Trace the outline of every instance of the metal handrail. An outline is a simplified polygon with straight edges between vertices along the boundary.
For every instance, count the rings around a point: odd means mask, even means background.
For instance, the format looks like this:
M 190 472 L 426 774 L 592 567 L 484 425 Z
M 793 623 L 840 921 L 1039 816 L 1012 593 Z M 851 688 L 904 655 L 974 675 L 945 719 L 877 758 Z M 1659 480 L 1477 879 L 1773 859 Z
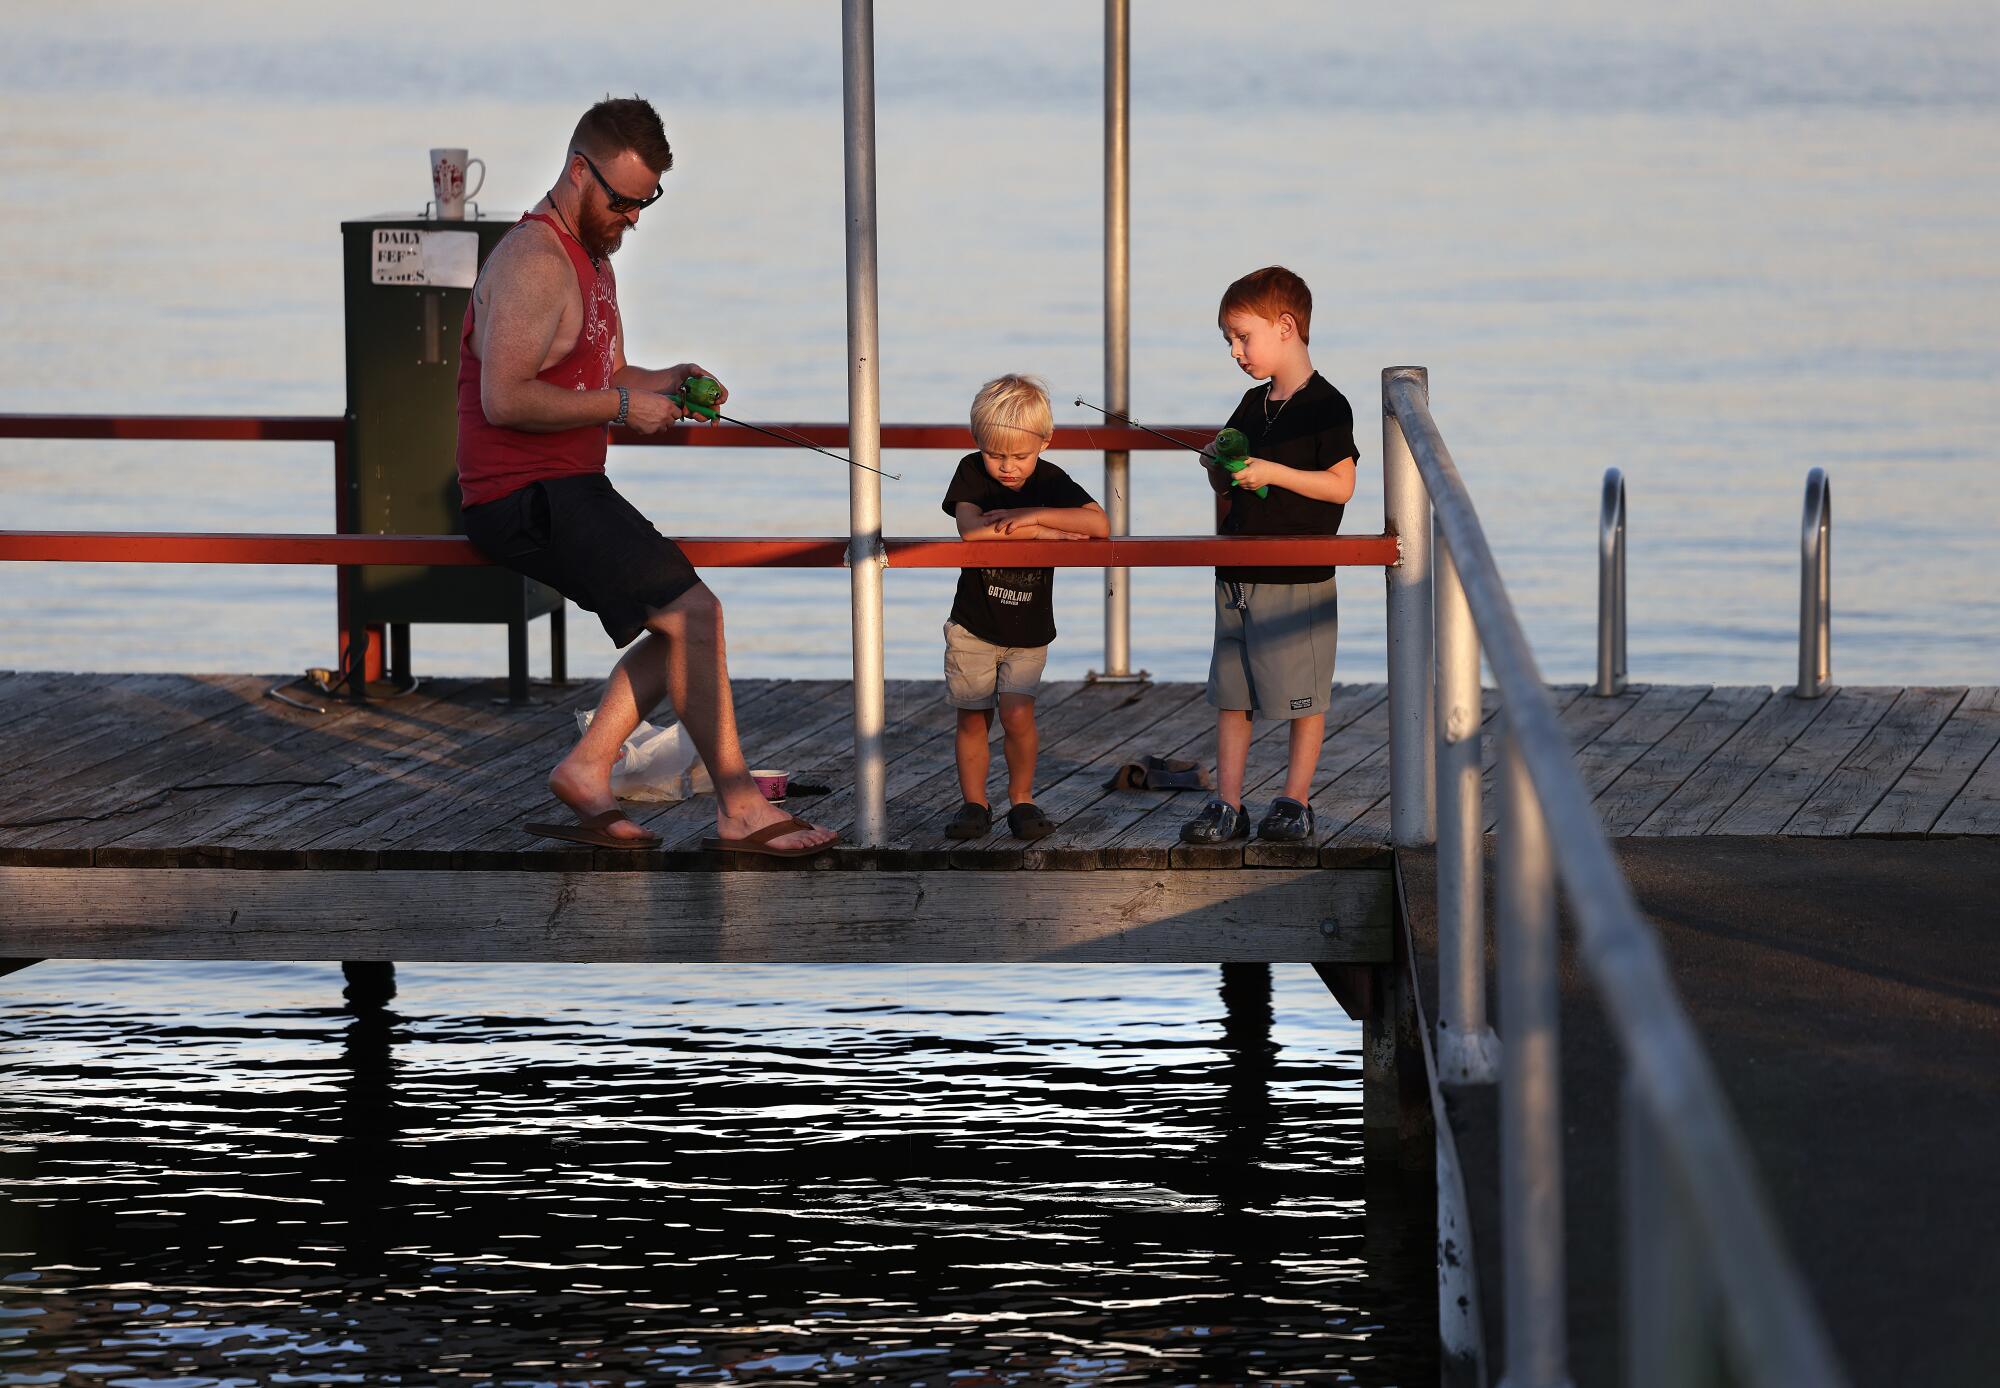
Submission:
M 1625 1090 L 1637 1116 L 1625 1131 L 1652 1136 L 1626 1144 L 1627 1188 L 1638 1205 L 1667 1198 L 1695 1241 L 1694 1258 L 1661 1262 L 1674 1249 L 1627 1245 L 1628 1265 L 1642 1273 L 1665 1274 L 1713 1325 L 1738 1378 L 1771 1388 L 1846 1382 L 1751 1166 L 1750 1156 L 1671 979 L 1656 936 L 1643 917 L 1602 829 L 1466 488 L 1430 413 L 1426 378 L 1415 368 L 1389 368 L 1382 376 L 1386 435 L 1392 428 L 1419 473 L 1506 712 L 1505 801 L 1525 813 L 1503 817 L 1500 836 L 1503 885 L 1498 944 L 1502 968 L 1526 975 L 1503 1001 L 1503 1194 L 1508 1242 L 1529 1241 L 1532 1249 L 1510 1250 L 1508 1261 L 1525 1269 L 1525 1282 L 1507 1284 L 1508 1383 L 1518 1388 L 1566 1383 L 1555 1006 L 1553 902 L 1543 883 L 1559 878 L 1573 914 L 1582 958 L 1626 1062 Z M 1639 1190 L 1631 1186 L 1653 1162 L 1665 1178 Z M 1716 1292 L 1702 1299 L 1685 1288 L 1688 1274 Z
M 1593 693 L 1604 698 L 1621 693 L 1627 684 L 1626 489 L 1621 471 L 1616 466 L 1605 470 L 1600 511 L 1599 551 L 1597 677 Z
M 1830 481 L 1823 468 L 1815 467 L 1808 472 L 1803 510 L 1801 545 L 1801 593 L 1798 678 L 1794 697 L 1808 699 L 1823 696 L 1830 686 L 1831 536 L 1832 515 Z

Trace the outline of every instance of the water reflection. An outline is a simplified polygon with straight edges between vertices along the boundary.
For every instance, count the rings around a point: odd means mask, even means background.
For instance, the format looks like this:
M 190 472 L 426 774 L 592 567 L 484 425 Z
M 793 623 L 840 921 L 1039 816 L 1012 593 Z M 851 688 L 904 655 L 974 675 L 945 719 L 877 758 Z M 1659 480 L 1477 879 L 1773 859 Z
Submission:
M 1431 1280 L 1421 1201 L 1383 1216 L 1411 1227 L 1400 1266 L 1367 1256 L 1353 1043 L 1310 971 L 1232 968 L 1216 994 L 1214 970 L 1027 969 L 972 989 L 898 971 L 654 970 L 643 994 L 628 970 L 576 983 L 567 969 L 503 986 L 493 972 L 406 969 L 402 983 L 349 970 L 344 1008 L 213 1005 L 196 1020 L 134 1006 L 133 988 L 79 989 L 67 1013 L 28 1004 L 7 1011 L 0 1172 L 14 1202 L 0 1267 L 0 1382 L 57 1382 L 64 1373 L 189 1383 L 321 1382 L 398 1372 L 419 1381 L 598 1382 L 734 1379 L 921 1382 L 1140 1381 L 1316 1376 L 1363 1383 L 1431 1381 Z

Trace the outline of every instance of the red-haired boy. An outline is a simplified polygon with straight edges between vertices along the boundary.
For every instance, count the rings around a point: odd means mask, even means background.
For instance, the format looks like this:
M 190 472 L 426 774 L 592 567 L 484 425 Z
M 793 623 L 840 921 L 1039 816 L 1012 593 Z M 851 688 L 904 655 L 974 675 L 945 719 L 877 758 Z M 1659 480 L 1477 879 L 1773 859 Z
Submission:
M 1184 842 L 1214 844 L 1249 837 L 1242 789 L 1254 717 L 1289 720 L 1289 757 L 1283 792 L 1257 826 L 1260 840 L 1303 841 L 1315 831 L 1310 800 L 1332 689 L 1337 628 L 1336 572 L 1330 565 L 1274 568 L 1217 568 L 1215 637 L 1206 697 L 1217 710 L 1217 794 L 1180 831 Z M 1313 369 L 1308 349 L 1312 297 L 1302 278 L 1272 265 L 1231 283 L 1219 304 L 1218 323 L 1237 366 L 1262 384 L 1247 391 L 1226 425 L 1247 435 L 1252 456 L 1236 473 L 1204 458 L 1212 488 L 1229 500 L 1223 535 L 1334 534 L 1355 488 L 1357 455 L 1350 402 Z

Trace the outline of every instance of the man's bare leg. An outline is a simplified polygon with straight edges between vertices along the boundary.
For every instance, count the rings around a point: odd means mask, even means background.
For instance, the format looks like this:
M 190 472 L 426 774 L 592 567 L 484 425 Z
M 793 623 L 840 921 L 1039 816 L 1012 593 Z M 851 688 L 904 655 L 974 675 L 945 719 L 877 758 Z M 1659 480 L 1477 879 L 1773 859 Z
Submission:
M 1325 733 L 1325 714 L 1319 713 L 1291 721 L 1288 731 L 1288 764 L 1284 795 L 1301 803 L 1309 802 L 1314 778 Z
M 649 616 L 648 630 L 615 666 L 586 734 L 549 776 L 549 790 L 581 817 L 616 808 L 609 777 L 619 749 L 641 719 L 667 697 L 692 738 L 716 789 L 718 836 L 739 838 L 791 817 L 765 800 L 751 779 L 739 744 L 727 671 L 721 606 L 704 583 Z M 834 833 L 818 827 L 781 836 L 770 845 L 779 849 L 813 847 L 834 841 Z M 611 832 L 625 838 L 644 834 L 635 826 L 614 826 Z

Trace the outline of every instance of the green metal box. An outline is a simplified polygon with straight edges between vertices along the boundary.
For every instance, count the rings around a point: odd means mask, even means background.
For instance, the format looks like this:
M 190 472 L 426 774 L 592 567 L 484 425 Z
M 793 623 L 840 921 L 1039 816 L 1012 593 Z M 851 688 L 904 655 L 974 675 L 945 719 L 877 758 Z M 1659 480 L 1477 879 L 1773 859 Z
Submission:
M 514 221 L 511 216 L 447 221 L 389 214 L 343 223 L 347 385 L 349 439 L 341 481 L 342 531 L 364 533 L 463 534 L 456 474 L 456 391 L 462 329 L 473 277 Z M 552 589 L 498 568 L 368 567 L 347 571 L 348 626 L 424 623 L 500 623 L 510 625 L 510 647 L 525 651 L 525 621 L 562 610 L 563 598 Z

